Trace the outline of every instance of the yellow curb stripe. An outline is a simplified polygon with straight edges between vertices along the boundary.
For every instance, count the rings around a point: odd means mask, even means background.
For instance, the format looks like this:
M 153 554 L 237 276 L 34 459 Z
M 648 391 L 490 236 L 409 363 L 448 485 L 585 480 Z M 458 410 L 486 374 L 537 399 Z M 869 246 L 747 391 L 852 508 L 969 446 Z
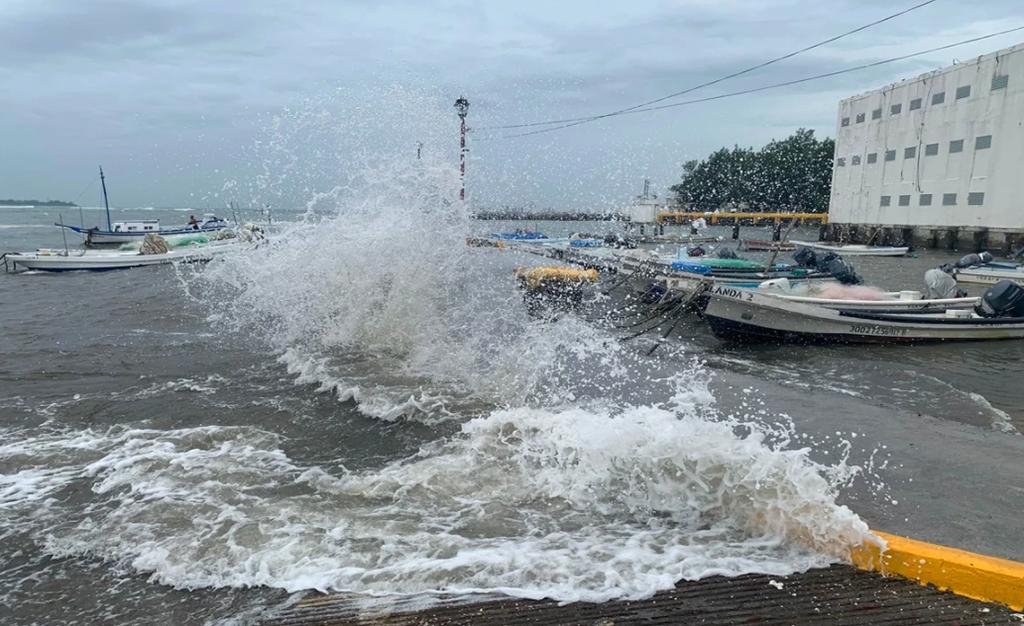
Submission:
M 886 576 L 898 576 L 977 600 L 1002 604 L 1019 611 L 1024 609 L 1024 564 L 935 544 L 928 543 L 877 531 L 872 531 L 888 544 L 884 551 L 875 542 L 867 542 L 851 551 L 851 560 L 858 569 L 876 572 Z

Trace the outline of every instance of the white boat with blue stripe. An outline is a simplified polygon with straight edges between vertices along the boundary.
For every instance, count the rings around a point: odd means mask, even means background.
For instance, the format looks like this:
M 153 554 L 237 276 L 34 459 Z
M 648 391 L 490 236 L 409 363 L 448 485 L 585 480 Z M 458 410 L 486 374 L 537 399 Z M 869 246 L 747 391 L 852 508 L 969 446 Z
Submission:
M 99 170 L 106 214 L 107 228 L 103 229 L 98 226 L 88 228 L 61 223 L 55 223 L 59 227 L 66 228 L 85 237 L 85 246 L 140 242 L 149 234 L 155 234 L 163 237 L 183 235 L 212 234 L 230 227 L 228 222 L 211 214 L 206 214 L 201 222 L 193 216 L 188 224 L 170 228 L 161 228 L 159 220 L 139 220 L 116 222 L 111 221 L 107 190 L 103 171 L 101 166 Z
M 225 220 L 212 215 L 206 215 L 203 220 L 194 224 L 168 228 L 161 228 L 159 220 L 140 220 L 117 222 L 110 223 L 107 229 L 96 227 L 87 228 L 65 224 L 54 224 L 68 229 L 85 237 L 86 245 L 119 244 L 142 241 L 147 234 L 155 234 L 163 237 L 185 235 L 212 234 L 229 228 L 229 223 Z

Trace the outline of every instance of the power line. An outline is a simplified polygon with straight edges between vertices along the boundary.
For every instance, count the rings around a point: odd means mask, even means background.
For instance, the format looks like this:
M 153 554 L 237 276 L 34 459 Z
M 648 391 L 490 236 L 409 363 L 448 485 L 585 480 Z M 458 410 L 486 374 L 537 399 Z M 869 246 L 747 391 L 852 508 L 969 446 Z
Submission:
M 619 110 L 594 116 L 518 124 L 483 127 L 476 130 L 494 130 L 524 128 L 557 124 L 565 124 L 565 127 L 573 126 L 608 117 L 619 115 L 689 93 L 763 68 L 833 42 L 896 18 L 933 3 L 937 0 L 927 0 L 918 4 L 885 17 L 797 50 L 716 79 L 687 88 L 677 92 Z
M 831 77 L 878 66 L 944 50 L 1023 30 L 1024 26 L 1013 28 L 984 35 L 937 47 L 861 65 L 825 73 L 728 93 L 680 102 L 626 111 L 618 115 L 644 113 L 717 100 L 779 88 Z M 501 136 L 501 138 L 515 138 L 545 133 L 563 129 L 577 124 L 567 124 L 562 126 L 531 131 L 530 132 Z

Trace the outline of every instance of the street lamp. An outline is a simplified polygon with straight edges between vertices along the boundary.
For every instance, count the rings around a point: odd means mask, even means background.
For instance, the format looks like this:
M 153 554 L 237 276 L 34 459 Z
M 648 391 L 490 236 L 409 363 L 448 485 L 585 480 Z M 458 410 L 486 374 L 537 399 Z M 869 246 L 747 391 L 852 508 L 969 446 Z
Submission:
M 460 191 L 460 200 L 465 200 L 465 165 L 467 148 L 466 147 L 466 135 L 467 131 L 466 118 L 468 114 L 469 102 L 465 97 L 460 96 L 455 102 L 454 106 L 460 119 L 460 180 L 461 184 Z

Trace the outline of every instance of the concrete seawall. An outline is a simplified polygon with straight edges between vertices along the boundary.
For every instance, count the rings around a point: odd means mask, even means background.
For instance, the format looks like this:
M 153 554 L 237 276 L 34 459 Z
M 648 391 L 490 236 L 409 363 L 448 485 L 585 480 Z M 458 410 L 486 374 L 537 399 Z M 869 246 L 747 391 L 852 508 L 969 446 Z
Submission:
M 999 255 L 1006 255 L 1024 246 L 1024 230 L 999 228 L 919 226 L 868 224 L 830 223 L 821 227 L 821 239 L 827 241 L 881 245 L 909 245 L 916 248 L 933 248 L 967 252 L 976 252 L 987 250 Z

